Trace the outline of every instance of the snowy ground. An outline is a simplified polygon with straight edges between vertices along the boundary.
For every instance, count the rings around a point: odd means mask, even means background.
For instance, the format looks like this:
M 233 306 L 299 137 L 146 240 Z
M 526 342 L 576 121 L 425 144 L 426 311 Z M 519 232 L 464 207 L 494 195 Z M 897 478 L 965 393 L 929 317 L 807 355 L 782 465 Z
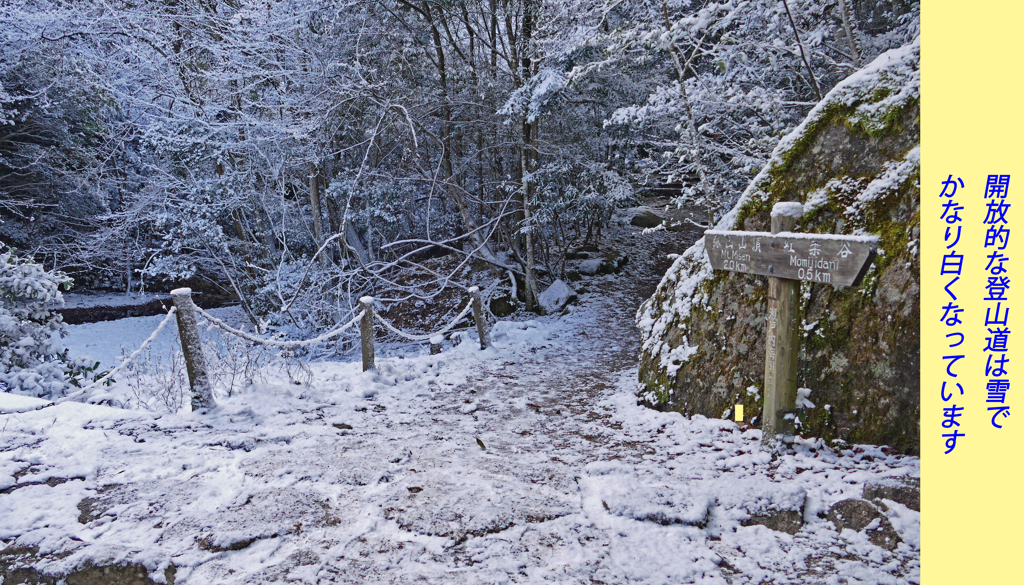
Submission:
M 497 324 L 489 351 L 466 342 L 441 354 L 378 358 L 378 372 L 361 373 L 359 363 L 312 363 L 312 381 L 296 385 L 277 373 L 220 402 L 213 414 L 162 414 L 73 403 L 34 409 L 32 401 L 0 395 L 0 447 L 0 549 L 53 575 L 84 566 L 131 562 L 146 567 L 153 581 L 197 584 L 286 582 L 307 583 L 919 583 L 919 513 L 888 501 L 888 519 L 904 541 L 892 553 L 870 543 L 864 532 L 842 531 L 820 516 L 834 501 L 860 496 L 865 482 L 892 477 L 919 477 L 919 460 L 864 446 L 838 453 L 815 441 L 798 442 L 790 452 L 774 459 L 759 450 L 760 431 L 739 429 L 733 422 L 655 412 L 635 405 L 637 338 L 632 322 L 637 305 L 653 288 L 666 251 L 681 252 L 688 236 L 664 231 L 641 235 L 639 228 L 620 226 L 612 231 L 613 246 L 632 258 L 622 275 L 588 278 L 588 291 L 568 315 Z M 795 510 L 806 523 L 793 535 L 749 523 L 751 517 Z

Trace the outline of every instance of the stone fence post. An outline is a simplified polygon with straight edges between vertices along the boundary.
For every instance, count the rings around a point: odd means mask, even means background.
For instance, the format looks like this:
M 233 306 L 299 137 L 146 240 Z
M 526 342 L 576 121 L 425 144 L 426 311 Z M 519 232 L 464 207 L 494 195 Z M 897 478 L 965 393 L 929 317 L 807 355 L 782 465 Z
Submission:
M 480 342 L 481 350 L 483 350 L 490 346 L 490 340 L 487 320 L 483 310 L 480 292 L 478 287 L 474 286 L 468 289 L 472 299 L 472 308 Z
M 171 291 L 172 299 L 176 308 L 176 316 L 180 340 L 192 394 L 191 402 L 193 412 L 215 407 L 207 370 L 207 364 L 203 351 L 190 288 L 179 288 Z

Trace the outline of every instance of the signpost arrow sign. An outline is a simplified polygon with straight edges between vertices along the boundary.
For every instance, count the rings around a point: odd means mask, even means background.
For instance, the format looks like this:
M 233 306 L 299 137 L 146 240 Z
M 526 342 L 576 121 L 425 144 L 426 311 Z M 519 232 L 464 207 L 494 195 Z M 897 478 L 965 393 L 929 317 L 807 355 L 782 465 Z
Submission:
M 769 276 L 764 405 L 762 416 L 762 441 L 767 448 L 774 448 L 777 433 L 793 433 L 797 385 L 796 380 L 799 351 L 798 289 L 800 281 L 838 286 L 851 286 L 860 283 L 874 256 L 878 240 L 878 236 L 864 236 L 791 233 L 797 221 L 803 214 L 802 204 L 782 201 L 774 206 L 771 216 L 771 233 L 709 230 L 705 232 L 705 247 L 713 269 L 741 272 Z
M 727 231 L 707 230 L 705 234 L 705 246 L 714 269 L 742 272 L 780 278 L 841 286 L 851 286 L 859 283 L 874 256 L 878 240 L 877 236 L 856 236 L 840 235 Z

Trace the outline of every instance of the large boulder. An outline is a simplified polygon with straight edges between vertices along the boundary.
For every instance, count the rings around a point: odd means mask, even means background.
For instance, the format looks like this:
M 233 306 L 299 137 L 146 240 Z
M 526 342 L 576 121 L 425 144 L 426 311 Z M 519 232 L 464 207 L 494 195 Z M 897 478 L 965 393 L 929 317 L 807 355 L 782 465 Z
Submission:
M 920 265 L 918 253 L 920 233 L 919 42 L 888 52 L 835 87 L 796 130 L 781 140 L 768 163 L 715 228 L 727 230 L 770 231 L 770 209 L 779 201 L 801 201 L 806 211 L 796 231 L 831 234 L 878 234 L 878 255 L 859 287 L 839 288 L 824 284 L 802 283 L 800 292 L 803 332 L 797 385 L 808 390 L 797 411 L 801 434 L 860 443 L 886 444 L 911 455 L 919 451 L 920 383 L 919 291 Z M 763 396 L 767 278 L 711 269 L 701 239 L 676 260 L 651 298 L 641 306 L 637 318 L 643 341 L 640 370 L 641 402 L 660 409 L 719 418 L 739 403 L 759 426 Z
M 520 288 L 514 274 L 510 273 L 511 277 L 507 280 L 503 280 L 487 301 L 490 312 L 497 318 L 502 318 L 512 314 L 518 310 L 520 306 Z
M 543 314 L 554 314 L 563 310 L 569 303 L 577 300 L 577 294 L 571 287 L 561 280 L 557 280 L 538 296 L 538 302 L 542 310 Z
M 511 315 L 518 309 L 519 305 L 518 299 L 509 292 L 506 292 L 491 299 L 489 305 L 491 312 L 498 318 L 502 318 Z

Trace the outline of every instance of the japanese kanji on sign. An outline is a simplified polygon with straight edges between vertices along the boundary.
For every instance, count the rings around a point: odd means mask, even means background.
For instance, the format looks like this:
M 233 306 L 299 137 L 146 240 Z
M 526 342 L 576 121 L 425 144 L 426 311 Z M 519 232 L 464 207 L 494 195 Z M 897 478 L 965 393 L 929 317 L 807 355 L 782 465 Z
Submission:
M 773 448 L 779 433 L 792 434 L 796 406 L 799 345 L 798 285 L 801 281 L 839 286 L 857 285 L 868 268 L 877 246 L 878 236 L 792 233 L 797 221 L 803 214 L 802 203 L 784 202 L 775 204 L 771 216 L 771 233 L 709 230 L 705 232 L 705 245 L 712 268 L 768 276 L 768 291 L 765 387 L 762 429 L 764 445 Z

